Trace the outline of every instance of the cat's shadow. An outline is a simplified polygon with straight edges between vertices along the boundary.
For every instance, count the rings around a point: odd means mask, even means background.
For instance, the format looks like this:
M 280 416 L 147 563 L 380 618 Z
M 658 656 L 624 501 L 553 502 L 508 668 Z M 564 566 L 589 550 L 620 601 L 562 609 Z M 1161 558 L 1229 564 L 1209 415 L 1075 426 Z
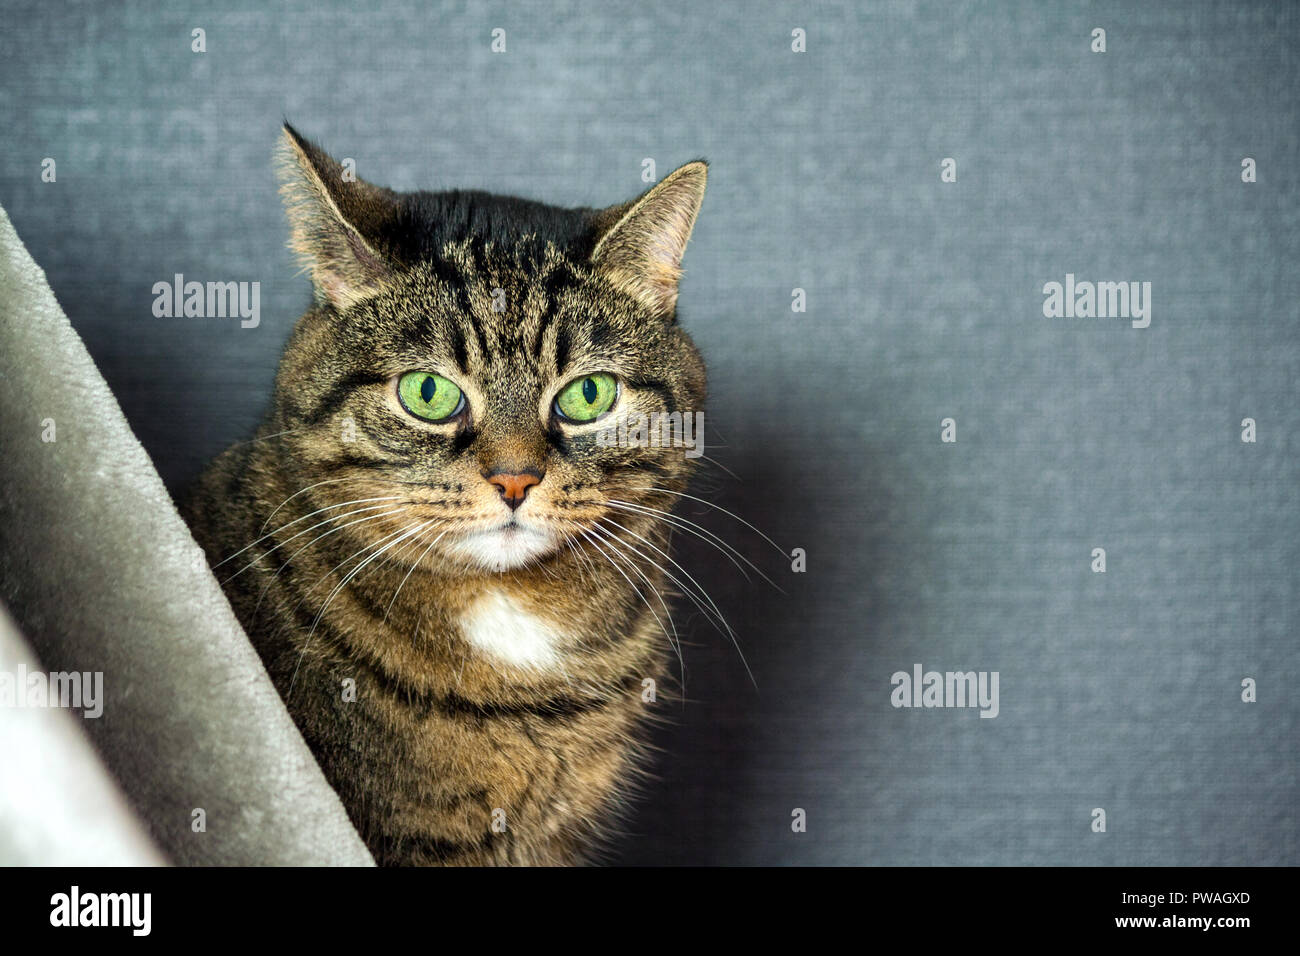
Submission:
M 677 512 L 726 539 L 770 577 L 777 587 L 751 573 L 749 582 L 714 548 L 688 535 L 674 537 L 675 558 L 711 595 L 737 635 L 739 648 L 680 597 L 673 612 L 684 640 L 685 698 L 657 704 L 666 723 L 654 731 L 650 775 L 603 860 L 618 865 L 723 865 L 792 857 L 772 850 L 790 831 L 791 809 L 808 800 L 811 781 L 800 778 L 794 755 L 815 731 L 803 717 L 820 706 L 809 691 L 818 637 L 813 623 L 827 596 L 826 548 L 854 517 L 825 488 L 866 487 L 888 476 L 864 474 L 859 461 L 854 475 L 834 473 L 846 463 L 811 464 L 807 448 L 774 425 L 770 433 L 760 427 L 714 456 L 738 475 L 733 478 L 715 466 L 706 466 L 690 491 L 745 519 L 767 534 L 780 550 L 737 521 L 709 507 L 684 500 Z M 804 547 L 821 566 L 821 573 L 798 573 L 791 552 Z M 872 541 L 860 541 L 854 548 L 853 564 L 871 565 Z M 871 575 L 863 574 L 861 600 L 872 604 L 888 598 L 871 593 Z

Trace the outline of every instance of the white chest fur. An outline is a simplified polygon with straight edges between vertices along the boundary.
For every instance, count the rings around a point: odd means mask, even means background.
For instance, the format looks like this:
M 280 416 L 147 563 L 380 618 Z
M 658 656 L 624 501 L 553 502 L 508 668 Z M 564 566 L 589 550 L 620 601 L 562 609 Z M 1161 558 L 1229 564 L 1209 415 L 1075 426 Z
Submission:
M 548 622 L 524 610 L 506 595 L 498 591 L 491 591 L 472 605 L 461 621 L 461 630 L 464 637 L 471 645 L 499 662 L 518 667 L 540 669 L 551 667 L 558 663 L 559 632 Z

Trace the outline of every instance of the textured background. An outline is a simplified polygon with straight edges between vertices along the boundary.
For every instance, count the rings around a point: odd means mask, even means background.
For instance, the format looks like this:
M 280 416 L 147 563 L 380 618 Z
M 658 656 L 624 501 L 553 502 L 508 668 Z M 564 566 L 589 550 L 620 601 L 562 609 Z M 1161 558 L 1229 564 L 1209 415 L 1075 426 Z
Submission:
M 1298 864 L 1297 511 L 1300 9 L 1290 4 L 748 4 L 727 13 L 694 3 L 282 5 L 25 4 L 6 0 L 0 43 L 0 198 L 174 493 L 215 453 L 250 432 L 264 406 L 281 347 L 309 292 L 289 261 L 269 156 L 282 116 L 375 182 L 399 188 L 482 187 L 572 205 L 608 205 L 641 191 L 641 159 L 653 156 L 660 175 L 696 155 L 711 160 L 711 186 L 687 258 L 680 312 L 711 363 L 710 453 L 740 477 L 718 472 L 708 495 L 809 557 L 805 575 L 726 517 L 701 518 L 775 573 L 788 594 L 749 584 L 703 549 L 684 553 L 737 629 L 758 689 L 732 646 L 696 619 L 687 653 L 689 705 L 674 708 L 659 773 L 610 859 L 630 863 Z M 891 708 L 889 675 L 917 663 L 938 670 L 999 670 L 1002 714 Z M 1151 281 L 1154 319 L 1144 331 L 1116 319 L 1044 319 L 1042 285 L 1070 272 L 1082 279 Z M 151 286 L 178 272 L 195 279 L 260 281 L 263 323 L 153 318 Z M 1239 701 L 1245 676 L 1259 680 L 1259 703 Z M 1108 833 L 1090 833 L 1091 808 L 1107 809 Z M 958 182 L 940 183 L 942 158 L 958 160 Z M 1092 28 L 1107 29 L 1107 53 L 1089 52 Z M 207 54 L 190 52 L 191 28 L 207 30 Z M 42 158 L 57 159 L 58 183 L 40 182 Z M 958 442 L 940 443 L 943 417 L 957 419 Z M 506 29 L 508 53 L 490 53 L 492 28 Z M 790 52 L 792 28 L 807 29 L 808 52 Z M 807 809 L 808 833 L 791 833 L 793 807 Z M 1245 416 L 1258 420 L 1258 443 L 1239 440 Z M 1107 573 L 1090 571 L 1092 548 L 1107 549 Z M 1240 181 L 1245 156 L 1258 161 L 1258 183 Z M 791 312 L 792 288 L 807 290 L 807 313 Z

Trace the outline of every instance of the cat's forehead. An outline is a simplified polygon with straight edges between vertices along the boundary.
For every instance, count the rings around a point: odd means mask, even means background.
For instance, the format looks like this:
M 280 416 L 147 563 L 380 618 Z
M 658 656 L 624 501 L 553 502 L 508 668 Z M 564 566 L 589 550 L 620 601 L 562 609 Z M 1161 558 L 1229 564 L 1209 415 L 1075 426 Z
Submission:
M 430 293 L 439 315 L 451 314 L 468 320 L 480 335 L 511 341 L 544 334 L 556 324 L 571 324 L 576 317 L 598 318 L 608 310 L 606 290 L 601 288 L 592 272 L 557 246 L 549 243 L 534 249 L 500 246 L 493 243 L 462 242 L 448 245 L 439 257 L 422 263 L 422 289 Z
M 395 352 L 412 361 L 424 356 L 448 361 L 450 368 L 481 377 L 510 378 L 536 385 L 577 365 L 601 359 L 610 369 L 655 343 L 655 333 L 633 318 L 628 307 L 594 272 L 556 247 L 544 248 L 539 255 L 517 256 L 509 249 L 464 242 L 449 246 L 441 256 L 417 264 L 380 296 L 371 307 L 380 333 L 371 340 L 379 354 Z
M 525 234 L 508 243 L 476 238 L 448 242 L 434 255 L 423 260 L 423 265 L 439 282 L 462 286 L 478 294 L 489 293 L 498 314 L 506 310 L 505 296 L 513 290 L 517 300 L 531 289 L 543 286 L 552 292 L 563 286 L 581 285 L 590 275 L 583 262 L 564 247 L 533 234 Z

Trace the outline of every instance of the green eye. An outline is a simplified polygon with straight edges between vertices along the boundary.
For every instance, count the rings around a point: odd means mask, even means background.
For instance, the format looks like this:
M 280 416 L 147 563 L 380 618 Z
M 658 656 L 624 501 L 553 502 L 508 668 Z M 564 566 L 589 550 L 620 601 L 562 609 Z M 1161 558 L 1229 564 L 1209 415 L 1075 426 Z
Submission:
M 586 422 L 594 420 L 612 407 L 617 396 L 617 383 L 614 377 L 606 373 L 594 373 L 569 383 L 559 393 L 555 402 L 556 409 L 561 416 L 573 422 Z
M 410 372 L 401 376 L 398 382 L 398 395 L 403 407 L 414 416 L 431 421 L 442 421 L 452 417 L 463 408 L 464 398 L 460 388 L 444 377 L 429 372 Z

